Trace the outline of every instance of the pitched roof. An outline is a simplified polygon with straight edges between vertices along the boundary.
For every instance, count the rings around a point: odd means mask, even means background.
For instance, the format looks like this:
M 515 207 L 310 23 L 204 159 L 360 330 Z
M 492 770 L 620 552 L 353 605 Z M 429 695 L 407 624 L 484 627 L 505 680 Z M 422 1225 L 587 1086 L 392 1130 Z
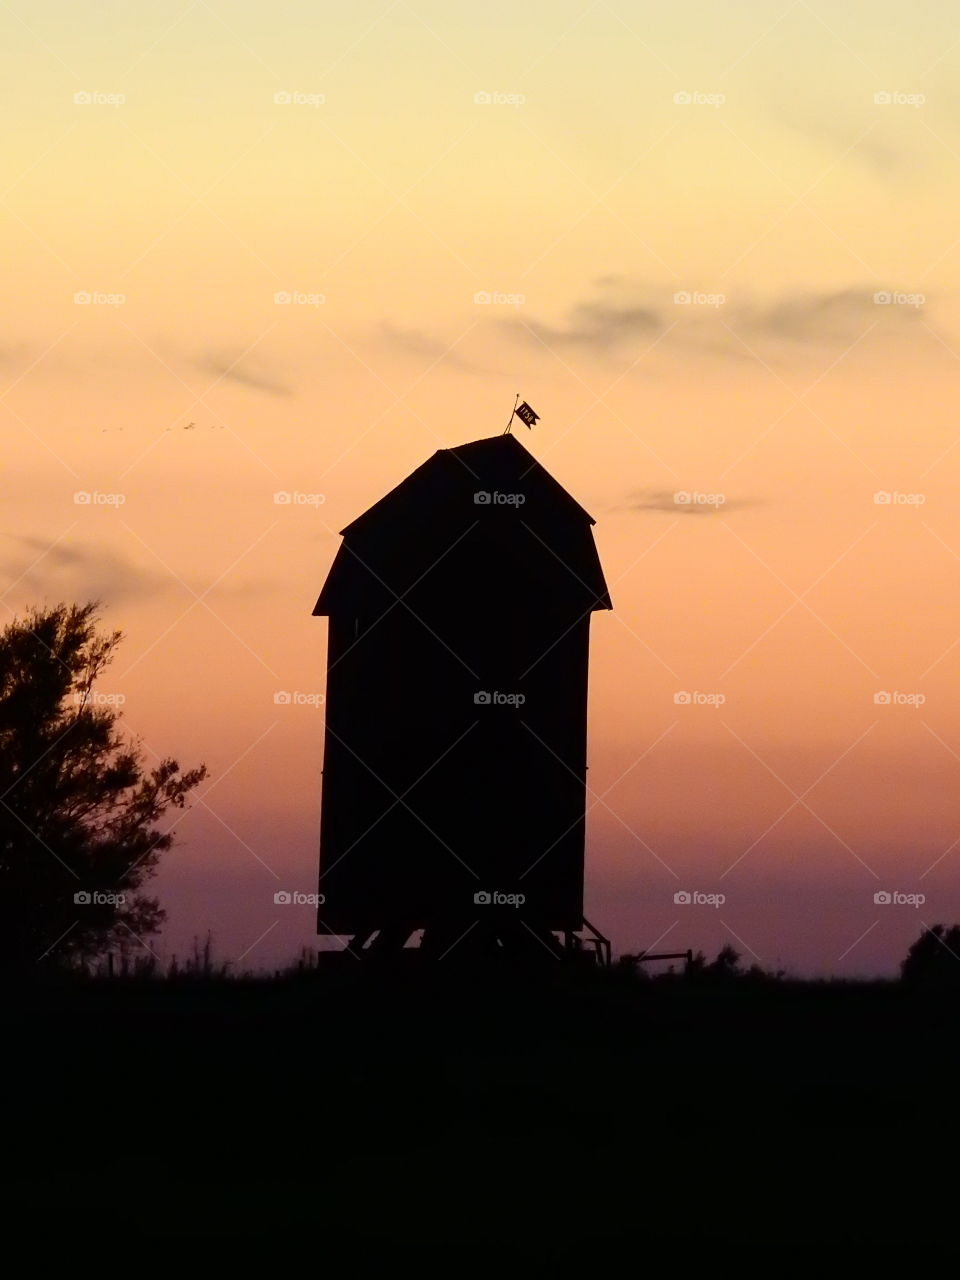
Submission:
M 503 434 L 470 442 L 455 448 L 439 450 L 390 491 L 341 531 L 344 536 L 360 529 L 366 529 L 383 518 L 393 519 L 405 502 L 448 500 L 459 491 L 468 494 L 480 491 L 509 493 L 537 491 L 593 525 L 594 520 L 512 434 Z
M 471 442 L 455 448 L 439 450 L 341 531 L 344 538 L 313 613 L 327 616 L 333 609 L 353 607 L 356 601 L 381 590 L 401 592 L 456 546 L 451 565 L 477 557 L 504 576 L 525 558 L 528 576 L 537 557 L 536 581 L 547 591 L 576 595 L 587 609 L 612 608 L 590 528 L 595 521 L 511 433 Z

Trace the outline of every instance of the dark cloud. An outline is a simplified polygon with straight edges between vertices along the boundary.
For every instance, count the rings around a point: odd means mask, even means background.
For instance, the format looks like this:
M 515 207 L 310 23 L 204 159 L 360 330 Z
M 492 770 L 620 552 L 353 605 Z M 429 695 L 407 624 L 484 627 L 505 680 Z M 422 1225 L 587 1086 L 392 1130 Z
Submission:
M 510 343 L 511 370 L 526 366 L 530 352 L 546 348 L 618 362 L 635 357 L 651 346 L 691 358 L 714 358 L 722 361 L 783 363 L 806 353 L 833 352 L 853 345 L 873 329 L 876 338 L 905 336 L 926 315 L 925 300 L 915 304 L 909 291 L 887 281 L 870 284 L 854 284 L 838 289 L 797 289 L 759 298 L 713 287 L 673 289 L 612 272 L 593 281 L 591 297 L 575 301 L 560 321 L 539 320 L 524 307 L 508 315 L 483 315 L 481 324 Z M 502 368 L 481 368 L 436 335 L 383 322 L 376 340 L 428 361 L 447 362 L 454 368 L 490 376 L 507 371 Z M 877 298 L 885 294 L 890 300 L 885 304 Z
M 72 540 L 54 544 L 42 538 L 20 535 L 12 538 L 18 550 L 3 559 L 2 568 L 21 591 L 26 590 L 43 597 L 72 600 L 96 599 L 113 602 L 151 594 L 170 586 L 170 580 L 155 571 L 146 570 L 105 547 Z
M 875 294 L 883 291 L 865 287 L 828 292 L 809 292 L 786 295 L 763 307 L 742 306 L 732 308 L 728 322 L 733 327 L 743 326 L 751 331 L 793 342 L 812 343 L 828 341 L 832 339 L 852 340 L 872 322 L 910 322 L 923 308 L 896 304 L 880 305 L 875 300 Z
M 839 290 L 789 291 L 764 301 L 692 289 L 674 292 L 633 281 L 624 276 L 610 275 L 595 281 L 596 299 L 574 304 L 563 323 L 551 325 L 534 320 L 503 320 L 500 325 L 514 336 L 555 347 L 565 345 L 600 354 L 613 354 L 639 340 L 649 344 L 659 336 L 664 344 L 703 354 L 744 359 L 755 342 L 811 346 L 833 346 L 852 343 L 874 324 L 898 332 L 924 314 L 923 306 L 898 300 L 884 305 L 875 300 L 883 292 L 897 293 L 888 286 L 850 286 Z M 709 298 L 722 299 L 715 304 Z

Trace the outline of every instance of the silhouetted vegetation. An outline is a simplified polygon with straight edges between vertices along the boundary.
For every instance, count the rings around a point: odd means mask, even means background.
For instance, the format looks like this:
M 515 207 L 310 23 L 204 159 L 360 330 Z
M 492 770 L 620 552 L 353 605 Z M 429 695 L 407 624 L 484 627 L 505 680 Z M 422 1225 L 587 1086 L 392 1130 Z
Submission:
M 141 893 L 141 886 L 155 871 L 160 855 L 173 844 L 173 835 L 156 826 L 169 807 L 180 808 L 206 772 L 203 766 L 182 773 L 176 759 L 167 758 L 148 769 L 137 746 L 120 736 L 116 696 L 98 696 L 94 685 L 110 663 L 122 638 L 121 632 L 98 632 L 95 603 L 34 610 L 0 631 L 0 971 L 33 971 L 38 967 L 82 962 L 156 932 L 165 916 L 156 899 Z
M 635 1247 L 639 1221 L 647 1235 L 761 1240 L 794 1227 L 807 1239 L 845 1238 L 853 1229 L 849 1196 L 821 1194 L 829 1170 L 817 1171 L 817 1205 L 801 1222 L 782 1167 L 742 1195 L 751 1167 L 698 1197 L 684 1179 L 722 1146 L 725 1169 L 756 1133 L 821 1136 L 824 1126 L 852 1129 L 851 1149 L 876 1132 L 939 1126 L 950 1112 L 960 1061 L 960 1005 L 953 990 L 914 988 L 900 982 L 806 982 L 744 969 L 733 954 L 705 962 L 701 971 L 652 974 L 580 964 L 428 964 L 412 950 L 386 963 L 364 963 L 348 953 L 307 954 L 275 977 L 229 974 L 206 938 L 182 964 L 115 964 L 113 980 L 76 970 L 24 991 L 6 991 L 7 1089 L 19 1122 L 5 1130 L 5 1156 L 24 1186 L 43 1180 L 36 1217 L 84 1224 L 109 1205 L 111 1225 L 161 1235 L 174 1219 L 187 1219 L 193 1232 L 270 1234 L 294 1219 L 305 1233 L 322 1230 L 325 1256 L 339 1232 L 350 1247 L 423 1248 L 521 1240 L 537 1252 L 570 1239 Z M 658 1173 L 638 1190 L 637 1158 L 653 1149 Z M 900 1186 L 885 1240 L 902 1228 Z M 873 1206 L 860 1233 L 878 1230 Z M 79 1141 L 83 1141 L 83 1178 L 75 1173 Z
M 912 987 L 949 988 L 960 990 L 960 925 L 954 925 L 948 928 L 940 923 L 924 931 L 911 947 L 901 966 L 901 973 L 904 983 Z
M 694 978 L 708 978 L 724 981 L 743 976 L 740 966 L 740 956 L 730 944 L 724 946 L 712 962 L 708 962 L 703 952 L 698 951 L 687 968 L 687 976 Z

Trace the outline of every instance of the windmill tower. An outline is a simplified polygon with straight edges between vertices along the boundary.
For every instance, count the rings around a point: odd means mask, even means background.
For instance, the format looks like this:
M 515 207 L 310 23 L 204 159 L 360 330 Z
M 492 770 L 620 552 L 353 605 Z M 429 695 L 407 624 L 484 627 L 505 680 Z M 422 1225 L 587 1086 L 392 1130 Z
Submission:
M 321 824 L 319 933 L 350 935 L 353 950 L 396 951 L 419 929 L 424 953 L 464 955 L 499 948 L 515 951 L 572 948 L 585 924 L 583 913 L 588 647 L 591 612 L 612 608 L 593 539 L 591 518 L 510 433 L 439 451 L 342 531 L 343 540 L 313 612 L 330 618 Z

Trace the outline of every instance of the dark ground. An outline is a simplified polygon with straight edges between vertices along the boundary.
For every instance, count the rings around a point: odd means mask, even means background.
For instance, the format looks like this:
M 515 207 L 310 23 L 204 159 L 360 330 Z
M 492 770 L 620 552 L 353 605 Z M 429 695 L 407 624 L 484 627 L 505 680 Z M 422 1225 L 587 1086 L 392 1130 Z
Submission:
M 370 971 L 351 964 L 271 981 L 101 981 L 5 992 L 6 1204 L 13 1220 L 35 1235 L 54 1223 L 66 1234 L 106 1228 L 122 1234 L 250 1235 L 304 1244 L 307 1256 L 332 1261 L 449 1251 L 457 1257 L 538 1259 L 545 1264 L 598 1261 L 615 1246 L 636 1258 L 651 1239 L 692 1245 L 844 1242 L 918 1244 L 955 1220 L 940 1216 L 939 1195 L 957 1196 L 952 1179 L 936 1173 L 945 1149 L 951 1173 L 960 1078 L 960 993 L 915 993 L 895 984 L 639 981 L 615 973 L 550 965 L 536 971 Z

